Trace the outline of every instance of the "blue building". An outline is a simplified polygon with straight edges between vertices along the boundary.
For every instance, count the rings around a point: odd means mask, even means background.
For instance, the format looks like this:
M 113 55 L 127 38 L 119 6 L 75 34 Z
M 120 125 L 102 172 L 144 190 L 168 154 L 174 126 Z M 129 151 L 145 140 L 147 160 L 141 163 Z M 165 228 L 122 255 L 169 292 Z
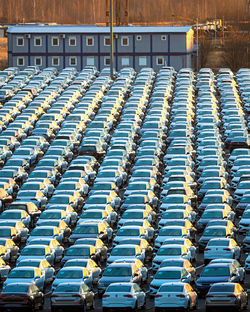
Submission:
M 55 66 L 60 70 L 65 67 L 70 66 L 74 66 L 79 70 L 88 65 L 94 65 L 100 70 L 110 64 L 110 60 L 109 56 L 110 46 L 109 27 L 90 26 L 78 25 L 18 25 L 12 26 L 8 29 L 8 46 L 9 66 L 17 66 L 20 68 L 30 65 L 37 65 L 43 68 L 50 66 Z M 143 67 L 152 67 L 156 71 L 165 65 L 174 67 L 177 69 L 184 67 L 192 67 L 193 42 L 194 34 L 191 26 L 163 27 L 149 27 L 128 26 L 124 27 L 114 27 L 114 64 L 117 71 L 126 66 L 133 67 L 138 71 Z

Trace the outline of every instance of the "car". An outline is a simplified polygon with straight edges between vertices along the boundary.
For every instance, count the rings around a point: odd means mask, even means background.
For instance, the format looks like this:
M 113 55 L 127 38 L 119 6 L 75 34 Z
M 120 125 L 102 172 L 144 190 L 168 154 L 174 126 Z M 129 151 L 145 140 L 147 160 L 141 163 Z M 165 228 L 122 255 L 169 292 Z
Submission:
M 240 275 L 238 271 L 234 265 L 230 263 L 216 263 L 212 264 L 208 264 L 203 270 L 200 276 L 196 281 L 196 287 L 198 294 L 202 296 L 208 292 L 211 285 L 217 283 L 223 282 L 238 283 L 240 280 Z
M 125 282 L 123 283 L 113 283 L 108 286 L 105 292 L 102 297 L 102 302 L 103 312 L 107 311 L 111 309 L 129 308 L 136 312 L 137 309 L 141 309 L 145 306 L 146 300 L 146 294 L 142 290 L 138 284 L 134 283 Z
M 240 277 L 240 283 L 244 283 L 246 275 L 246 271 L 245 271 L 244 267 L 242 267 L 238 260 L 234 259 L 230 259 L 226 258 L 222 259 L 218 258 L 216 259 L 214 259 L 210 261 L 210 264 L 217 263 L 229 263 L 233 264 L 235 268 L 236 268 L 239 273 Z
M 96 263 L 94 260 L 90 259 L 70 259 L 72 260 L 67 260 L 65 264 L 64 265 L 65 269 L 67 267 L 86 267 L 89 272 L 91 280 L 92 278 L 92 282 L 93 284 L 97 284 L 97 283 L 100 278 L 102 270 L 101 269 Z
M 212 285 L 209 290 L 205 298 L 205 302 L 206 312 L 210 311 L 214 311 L 216 309 L 221 308 L 226 309 L 230 307 L 230 309 L 234 308 L 238 311 L 247 310 L 248 306 L 248 294 L 239 283 L 217 283 Z
M 16 309 L 20 308 L 36 310 L 34 309 L 42 309 L 44 302 L 44 295 L 34 283 L 28 283 L 21 281 L 15 283 L 11 283 L 5 286 L 2 290 L 0 294 L 0 309 L 7 309 L 12 308 L 10 309 L 16 308 Z
M 101 239 L 105 242 L 107 242 L 111 241 L 113 235 L 113 231 L 109 226 L 107 222 L 103 221 L 99 222 L 86 222 L 78 223 L 72 234 L 69 239 L 69 243 L 74 243 L 77 239 L 84 238 L 97 238 Z
M 43 291 L 45 286 L 45 276 L 39 268 L 31 267 L 16 267 L 11 270 L 6 280 L 4 281 L 3 288 L 10 284 L 17 283 L 25 282 L 28 283 L 33 283 L 38 287 L 40 291 Z
M 88 259 L 88 258 L 93 260 L 97 263 L 101 262 L 100 261 L 99 253 L 98 255 L 95 247 L 90 245 L 86 245 L 82 244 L 83 245 L 74 245 L 69 247 L 66 251 L 64 256 L 61 261 L 62 265 L 69 260 L 74 259 Z
M 155 241 L 155 249 L 159 249 L 162 244 L 166 239 L 173 238 L 189 238 L 189 233 L 186 227 L 182 226 L 176 226 L 172 225 L 168 226 L 168 225 L 161 228 L 157 237 Z
M 62 282 L 55 288 L 50 297 L 51 311 L 54 312 L 61 309 L 66 310 L 67 308 L 71 310 L 74 307 L 81 311 L 85 311 L 88 309 L 94 309 L 94 294 L 89 287 L 85 283 L 81 282 L 69 281 L 71 282 Z
M 219 225 L 221 226 L 210 226 L 205 229 L 202 235 L 199 240 L 198 245 L 200 251 L 204 250 L 205 247 L 210 240 L 210 239 L 215 238 L 233 238 L 234 234 L 233 229 L 225 226 Z
M 55 262 L 59 262 L 62 260 L 64 252 L 64 248 L 63 247 L 57 240 L 52 238 L 48 238 L 44 237 L 45 238 L 36 238 L 32 240 L 28 243 L 27 242 L 26 246 L 39 245 L 41 245 L 48 246 L 51 250 L 55 257 Z
M 184 308 L 185 311 L 192 310 L 196 310 L 198 306 L 198 297 L 195 291 L 189 283 L 177 282 L 168 282 L 170 283 L 165 283 L 161 285 L 155 296 L 154 304 L 156 312 L 168 309 L 177 309 Z
M 17 264 L 21 261 L 25 259 L 44 259 L 48 261 L 51 265 L 53 265 L 55 261 L 55 255 L 51 249 L 47 246 L 37 244 L 39 245 L 34 245 L 30 246 L 28 245 L 24 247 L 17 260 Z
M 154 296 L 157 292 L 160 287 L 165 283 L 176 282 L 181 282 L 190 283 L 191 281 L 191 275 L 185 268 L 175 267 L 165 267 L 158 269 L 151 283 L 150 284 L 150 295 Z
M 176 244 L 173 242 L 174 243 L 168 245 L 164 245 L 160 247 L 157 253 L 153 259 L 152 264 L 152 268 L 155 272 L 160 266 L 161 262 L 167 259 L 173 259 L 177 258 L 177 259 L 181 258 L 182 259 L 186 259 L 190 260 L 191 258 L 191 254 L 189 250 L 183 245 Z
M 50 264 L 47 260 L 43 259 L 24 259 L 18 263 L 16 267 L 32 267 L 39 268 L 44 276 L 45 276 L 45 283 L 48 284 L 52 282 L 54 278 L 55 272 L 55 270 Z
M 138 267 L 135 263 L 111 263 L 105 270 L 103 274 L 103 275 L 99 281 L 97 286 L 99 294 L 103 294 L 108 286 L 113 283 L 120 282 L 133 282 L 139 284 L 140 284 L 142 280 L 142 276 L 140 271 Z
M 120 244 L 116 246 L 113 248 L 111 253 L 107 260 L 107 264 L 109 264 L 119 259 L 125 259 L 136 258 L 144 262 L 145 258 L 145 254 L 139 246 L 134 245 L 130 243 L 131 244 Z
M 52 291 L 54 291 L 59 284 L 64 283 L 68 283 L 72 282 L 77 283 L 83 283 L 87 284 L 91 289 L 92 285 L 92 279 L 90 278 L 90 274 L 88 270 L 84 267 L 65 267 L 61 269 L 60 269 L 53 283 L 52 284 Z
M 1 213 L 0 217 L 0 221 L 5 220 L 13 220 L 22 221 L 25 226 L 28 227 L 29 227 L 31 222 L 31 218 L 29 214 L 25 211 L 20 209 L 15 209 L 11 210 L 6 210 Z
M 38 226 L 34 228 L 27 240 L 27 244 L 34 239 L 43 238 L 49 238 L 58 240 L 59 244 L 63 242 L 63 235 L 59 228 L 54 226 Z
M 147 239 L 146 232 L 146 230 L 141 226 L 122 226 L 117 232 L 114 238 L 113 243 L 114 246 L 120 243 L 122 240 L 132 238 L 143 238 Z
M 235 240 L 231 238 L 212 238 L 214 239 L 210 239 L 206 246 L 204 250 L 204 260 L 205 264 L 209 262 L 210 260 L 219 258 L 218 257 L 218 253 L 219 253 L 221 258 L 228 258 L 235 259 L 239 260 L 240 258 L 241 253 L 241 249 Z

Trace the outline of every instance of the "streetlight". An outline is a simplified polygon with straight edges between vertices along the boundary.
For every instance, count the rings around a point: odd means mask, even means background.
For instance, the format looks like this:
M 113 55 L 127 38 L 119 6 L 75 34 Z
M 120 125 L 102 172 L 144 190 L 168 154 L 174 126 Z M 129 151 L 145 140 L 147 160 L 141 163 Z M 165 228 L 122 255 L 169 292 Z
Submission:
M 113 57 L 114 53 L 113 44 L 113 0 L 110 0 L 110 75 L 113 80 Z

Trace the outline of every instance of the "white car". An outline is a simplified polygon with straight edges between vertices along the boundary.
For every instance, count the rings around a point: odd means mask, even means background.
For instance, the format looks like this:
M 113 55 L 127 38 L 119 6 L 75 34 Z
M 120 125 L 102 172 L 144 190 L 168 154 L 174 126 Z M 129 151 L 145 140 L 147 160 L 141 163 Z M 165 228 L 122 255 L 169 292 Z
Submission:
M 153 279 L 150 285 L 150 293 L 151 295 L 155 295 L 160 287 L 165 283 L 169 282 L 170 283 L 181 282 L 190 283 L 192 279 L 192 277 L 190 273 L 184 268 L 178 267 L 165 267 L 158 269 L 158 270 Z
M 197 293 L 193 289 L 191 285 L 187 283 L 177 282 L 173 283 L 166 283 L 162 284 L 160 288 L 157 292 L 155 296 L 155 312 L 157 312 L 163 309 L 172 308 L 183 308 L 188 311 L 189 310 L 197 310 L 198 298 Z
M 210 239 L 205 249 L 204 250 L 204 259 L 205 263 L 209 262 L 209 260 L 216 259 L 218 258 L 218 255 L 222 258 L 239 259 L 240 257 L 241 250 L 237 243 L 234 239 L 230 238 L 212 238 L 214 239 Z
M 129 283 L 123 282 L 125 283 L 113 283 L 107 287 L 107 288 L 104 294 L 103 293 L 102 302 L 103 312 L 105 312 L 109 309 L 118 308 L 130 308 L 136 311 L 137 309 L 141 309 L 144 307 L 146 299 L 146 295 L 141 289 L 139 285 L 135 283 Z

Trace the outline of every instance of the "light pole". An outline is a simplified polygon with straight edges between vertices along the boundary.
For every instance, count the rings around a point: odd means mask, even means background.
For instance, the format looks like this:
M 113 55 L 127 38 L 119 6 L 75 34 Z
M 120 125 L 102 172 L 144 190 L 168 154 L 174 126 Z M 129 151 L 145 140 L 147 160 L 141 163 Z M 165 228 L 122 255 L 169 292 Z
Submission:
M 110 0 L 110 75 L 113 80 L 113 56 L 114 52 L 113 45 L 113 0 Z

